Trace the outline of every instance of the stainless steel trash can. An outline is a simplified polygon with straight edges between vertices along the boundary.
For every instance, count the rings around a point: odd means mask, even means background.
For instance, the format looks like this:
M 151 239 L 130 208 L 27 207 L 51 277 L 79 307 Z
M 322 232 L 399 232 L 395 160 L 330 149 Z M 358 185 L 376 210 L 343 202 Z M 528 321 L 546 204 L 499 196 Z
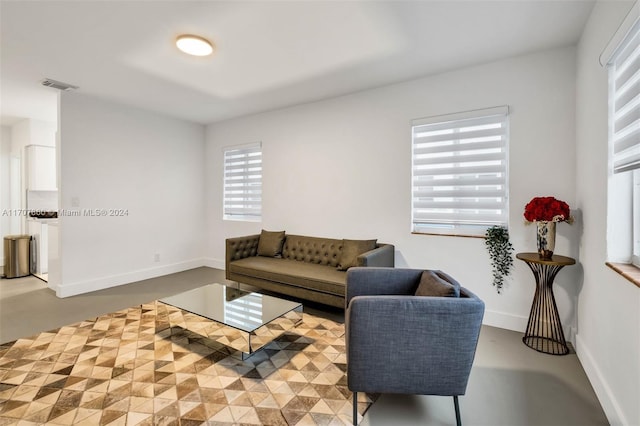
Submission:
M 30 274 L 30 243 L 31 237 L 28 235 L 10 235 L 4 237 L 4 272 L 6 278 L 16 278 L 26 276 Z

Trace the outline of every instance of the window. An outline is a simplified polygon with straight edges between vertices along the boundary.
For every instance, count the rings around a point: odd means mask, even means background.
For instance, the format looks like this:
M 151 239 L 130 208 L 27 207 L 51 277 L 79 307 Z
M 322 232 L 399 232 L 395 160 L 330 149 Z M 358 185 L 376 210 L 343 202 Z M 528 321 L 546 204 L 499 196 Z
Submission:
M 224 195 L 223 206 L 225 219 L 232 219 L 252 221 L 257 221 L 261 219 L 262 192 L 262 154 L 261 143 L 227 148 L 224 149 Z
M 608 257 L 610 261 L 616 262 L 633 263 L 640 268 L 640 19 L 635 19 L 635 23 L 630 24 L 607 64 L 609 68 L 609 143 L 610 161 L 608 229 L 609 234 Z
M 508 140 L 508 107 L 504 106 L 416 120 L 412 121 L 412 222 L 413 232 L 419 233 L 459 235 L 484 235 L 487 228 L 493 225 L 506 225 L 508 220 L 507 150 Z
M 633 206 L 632 210 L 633 224 L 633 244 L 632 263 L 636 266 L 640 268 L 640 168 L 633 171 Z

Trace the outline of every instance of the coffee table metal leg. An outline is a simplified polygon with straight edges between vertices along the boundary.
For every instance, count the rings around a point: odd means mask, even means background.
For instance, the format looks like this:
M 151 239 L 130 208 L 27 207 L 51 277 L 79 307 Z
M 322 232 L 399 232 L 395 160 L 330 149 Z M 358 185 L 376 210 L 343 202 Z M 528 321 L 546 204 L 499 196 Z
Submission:
M 276 339 L 286 332 L 298 326 L 303 320 L 303 307 L 301 304 L 300 306 L 287 313 L 278 319 L 274 320 L 274 322 L 289 322 L 291 326 L 286 328 L 283 326 L 281 330 L 282 332 L 268 341 L 263 341 L 262 343 L 252 344 L 252 335 L 256 340 L 260 336 L 256 333 L 259 329 L 254 332 L 250 332 L 247 336 L 248 350 L 247 352 L 239 350 L 240 357 L 235 357 L 242 360 L 246 360 L 265 347 L 274 340 Z M 269 324 L 262 326 L 268 328 Z

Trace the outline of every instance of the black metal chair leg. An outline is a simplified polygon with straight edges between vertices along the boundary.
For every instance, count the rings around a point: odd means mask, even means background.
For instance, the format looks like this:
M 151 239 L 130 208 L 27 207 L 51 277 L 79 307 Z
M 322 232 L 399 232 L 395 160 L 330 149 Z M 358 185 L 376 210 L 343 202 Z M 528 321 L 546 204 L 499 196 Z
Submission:
M 357 402 L 357 392 L 353 392 L 353 402 L 352 400 L 353 408 L 353 421 L 352 419 L 353 426 L 357 426 L 358 419 Z
M 457 426 L 461 426 L 462 425 L 461 420 L 459 405 L 458 396 L 453 396 L 454 402 L 455 411 L 456 417 L 456 424 Z

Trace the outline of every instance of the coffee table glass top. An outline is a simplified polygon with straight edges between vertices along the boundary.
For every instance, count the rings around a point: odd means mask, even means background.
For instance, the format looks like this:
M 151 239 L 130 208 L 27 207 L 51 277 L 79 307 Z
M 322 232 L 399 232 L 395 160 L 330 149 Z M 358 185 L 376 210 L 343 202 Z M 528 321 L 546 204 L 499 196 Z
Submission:
M 302 311 L 302 304 L 257 293 L 252 293 L 215 283 L 167 297 L 159 300 L 164 303 L 243 331 L 250 333 L 293 310 Z

